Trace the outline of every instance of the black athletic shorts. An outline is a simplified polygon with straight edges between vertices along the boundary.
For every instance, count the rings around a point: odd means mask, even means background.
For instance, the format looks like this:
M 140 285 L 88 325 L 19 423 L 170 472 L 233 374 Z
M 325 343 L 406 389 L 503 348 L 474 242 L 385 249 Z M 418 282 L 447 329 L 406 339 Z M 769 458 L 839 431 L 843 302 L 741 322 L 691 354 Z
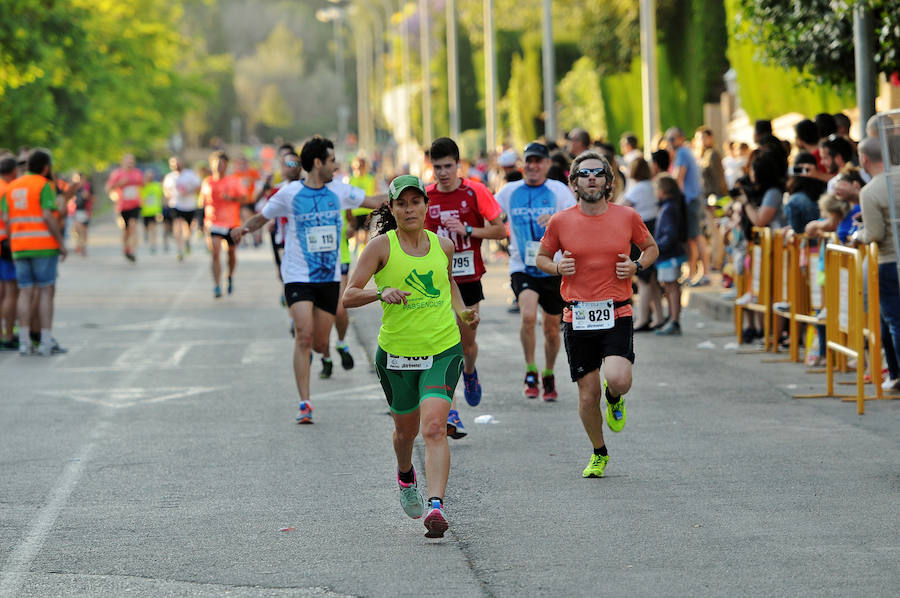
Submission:
M 144 225 L 144 226 L 148 226 L 151 223 L 156 222 L 156 218 L 155 214 L 154 216 L 144 216 L 142 217 Z
M 340 282 L 335 282 L 313 283 L 291 282 L 284 285 L 284 294 L 288 307 L 300 301 L 311 301 L 313 305 L 333 315 L 336 314 L 339 299 L 340 287 Z
M 538 294 L 538 303 L 547 314 L 554 315 L 561 315 L 566 304 L 560 294 L 561 276 L 534 277 L 522 272 L 513 272 L 511 276 L 511 287 L 517 299 L 523 290 L 532 290 Z
M 137 207 L 129 210 L 124 210 L 120 213 L 120 217 L 126 222 L 133 220 L 138 220 L 141 215 L 141 208 Z
M 484 299 L 483 289 L 481 281 L 479 279 L 478 281 L 462 283 L 457 283 L 462 298 L 465 306 L 474 306 Z
M 351 263 L 342 263 L 341 266 L 341 272 L 342 276 L 345 276 L 349 274 L 350 267 Z
M 215 232 L 211 232 L 210 236 L 212 240 L 219 239 L 226 240 L 229 247 L 234 247 L 235 243 L 230 234 L 229 233 Z
M 172 217 L 176 219 L 182 219 L 186 221 L 189 226 L 192 224 L 196 212 L 194 210 L 184 211 L 180 210 L 176 208 L 172 208 Z
M 173 220 L 173 214 L 174 210 L 170 207 L 164 206 L 162 210 L 163 220 L 164 222 L 169 223 Z
M 563 322 L 563 337 L 570 368 L 571 381 L 576 382 L 587 374 L 600 368 L 605 357 L 610 356 L 621 356 L 634 363 L 635 357 L 633 346 L 633 320 L 631 316 L 616 318 L 614 327 L 606 330 L 586 331 L 582 330 L 574 331 L 570 322 Z

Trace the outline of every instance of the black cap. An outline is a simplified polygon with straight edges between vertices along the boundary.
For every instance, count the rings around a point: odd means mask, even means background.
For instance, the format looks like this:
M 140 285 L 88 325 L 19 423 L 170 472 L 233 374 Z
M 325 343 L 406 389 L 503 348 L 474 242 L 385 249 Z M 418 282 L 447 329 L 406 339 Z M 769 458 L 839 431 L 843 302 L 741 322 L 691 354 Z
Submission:
M 524 149 L 523 155 L 525 159 L 531 156 L 537 156 L 543 158 L 550 158 L 550 152 L 546 145 L 536 142 L 530 142 Z

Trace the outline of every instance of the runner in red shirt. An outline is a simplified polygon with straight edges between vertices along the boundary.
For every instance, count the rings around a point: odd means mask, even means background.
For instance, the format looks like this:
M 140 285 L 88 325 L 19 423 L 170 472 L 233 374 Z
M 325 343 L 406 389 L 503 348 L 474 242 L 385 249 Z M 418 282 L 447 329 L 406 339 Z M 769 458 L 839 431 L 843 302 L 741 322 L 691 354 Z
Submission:
M 257 187 L 261 177 L 259 171 L 252 167 L 246 157 L 241 155 L 236 158 L 234 167 L 231 176 L 238 180 L 245 194 L 241 201 L 241 218 L 243 222 L 255 215 L 255 198 Z M 256 248 L 262 243 L 262 235 L 261 231 L 257 231 L 253 236 L 253 243 Z
M 488 189 L 482 183 L 459 178 L 460 153 L 457 145 L 451 138 L 437 138 L 431 145 L 429 154 L 436 182 L 426 188 L 429 200 L 425 224 L 427 229 L 453 241 L 455 248 L 452 267 L 454 277 L 467 309 L 478 312 L 480 302 L 484 297 L 481 282 L 485 269 L 481 254 L 482 239 L 506 239 L 506 231 L 501 218 L 502 210 Z M 464 396 L 472 407 L 480 403 L 482 392 L 475 365 L 477 356 L 476 329 L 458 321 L 464 354 Z M 457 411 L 454 404 L 448 417 L 447 430 L 451 437 L 460 438 L 466 435 Z
M 228 261 L 227 294 L 233 294 L 233 276 L 236 265 L 236 246 L 230 235 L 230 230 L 241 225 L 240 211 L 242 199 L 246 196 L 240 182 L 232 176 L 226 176 L 229 160 L 227 154 L 221 151 L 216 151 L 209 158 L 212 174 L 204 179 L 201 186 L 200 195 L 204 207 L 205 227 L 208 232 L 207 241 L 212 257 L 212 272 L 215 285 L 213 295 L 217 298 L 222 297 L 220 251 L 223 242 L 227 245 Z
M 140 190 L 143 185 L 144 176 L 141 170 L 135 167 L 135 159 L 133 155 L 127 154 L 122 158 L 121 166 L 112 172 L 105 187 L 120 216 L 119 225 L 123 232 L 123 247 L 125 257 L 132 262 L 136 261 L 135 255 L 137 244 L 137 224 L 141 211 Z

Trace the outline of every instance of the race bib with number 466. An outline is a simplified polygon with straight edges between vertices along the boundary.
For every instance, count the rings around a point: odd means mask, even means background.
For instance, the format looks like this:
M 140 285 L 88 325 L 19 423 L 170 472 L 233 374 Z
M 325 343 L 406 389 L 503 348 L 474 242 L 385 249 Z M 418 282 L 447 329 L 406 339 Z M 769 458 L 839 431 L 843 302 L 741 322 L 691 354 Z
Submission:
M 392 370 L 408 371 L 427 370 L 431 368 L 433 363 L 433 356 L 417 357 L 408 357 L 395 355 L 387 353 L 387 369 Z
M 572 306 L 572 324 L 574 330 L 597 330 L 610 329 L 614 327 L 615 321 L 614 303 L 612 299 L 603 301 L 585 302 L 578 302 Z

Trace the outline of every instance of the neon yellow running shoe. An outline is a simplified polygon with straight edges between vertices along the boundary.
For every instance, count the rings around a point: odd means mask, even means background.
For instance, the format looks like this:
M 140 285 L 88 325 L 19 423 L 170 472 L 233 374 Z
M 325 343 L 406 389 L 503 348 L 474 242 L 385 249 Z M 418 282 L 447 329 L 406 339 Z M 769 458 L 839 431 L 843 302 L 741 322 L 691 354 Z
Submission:
M 604 473 L 605 467 L 609 461 L 609 456 L 603 456 L 592 454 L 590 462 L 587 467 L 583 471 L 583 478 L 600 478 L 604 477 Z
M 611 404 L 607 401 L 606 417 L 609 428 L 614 432 L 620 432 L 624 427 L 626 423 L 626 415 L 625 398 L 623 394 L 616 403 Z M 606 390 L 607 386 L 604 380 L 604 396 L 607 397 Z

